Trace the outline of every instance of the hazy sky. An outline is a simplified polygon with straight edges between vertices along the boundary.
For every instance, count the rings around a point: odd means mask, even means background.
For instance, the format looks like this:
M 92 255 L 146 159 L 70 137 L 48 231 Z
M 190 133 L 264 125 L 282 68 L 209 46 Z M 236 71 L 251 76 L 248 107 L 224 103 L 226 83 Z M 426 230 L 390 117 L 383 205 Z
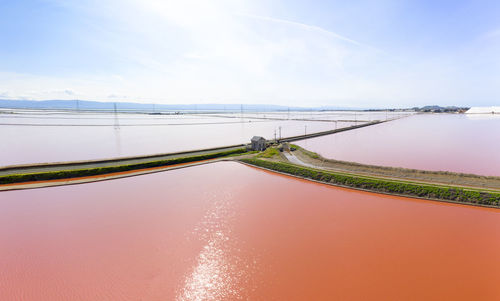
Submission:
M 349 1 L 193 0 L 45 0 L 0 0 L 0 99 L 78 99 L 167 103 L 262 103 L 305 106 L 322 105 L 362 107 L 403 107 L 429 104 L 452 105 L 500 105 L 500 1 L 399 0 Z

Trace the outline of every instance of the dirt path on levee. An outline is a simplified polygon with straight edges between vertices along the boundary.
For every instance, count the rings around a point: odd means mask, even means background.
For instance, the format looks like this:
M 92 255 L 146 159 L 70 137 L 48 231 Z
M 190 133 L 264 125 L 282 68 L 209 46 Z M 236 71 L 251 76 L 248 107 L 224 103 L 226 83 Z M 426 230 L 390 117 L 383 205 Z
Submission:
M 322 169 L 355 174 L 399 180 L 420 182 L 432 184 L 440 184 L 493 190 L 500 191 L 500 177 L 484 176 L 469 174 L 465 174 L 449 172 L 431 171 L 368 165 L 350 162 L 327 159 L 315 153 L 310 152 L 299 147 L 297 150 L 291 153 L 306 166 L 313 166 L 319 169 Z

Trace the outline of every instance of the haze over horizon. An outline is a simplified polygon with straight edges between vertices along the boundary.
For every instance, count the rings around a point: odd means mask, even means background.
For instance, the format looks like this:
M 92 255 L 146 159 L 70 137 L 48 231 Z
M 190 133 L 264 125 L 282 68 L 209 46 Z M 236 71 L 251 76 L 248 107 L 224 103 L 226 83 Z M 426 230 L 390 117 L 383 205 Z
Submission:
M 0 2 L 0 44 L 0 99 L 72 99 L 173 104 L 199 103 L 268 104 L 291 106 L 386 107 L 408 107 L 430 105 L 491 106 L 500 104 L 500 3 L 493 1 L 399 1 L 393 0 L 371 1 L 284 1 L 216 0 L 212 1 L 110 0 L 65 1 L 61 0 L 22 0 Z

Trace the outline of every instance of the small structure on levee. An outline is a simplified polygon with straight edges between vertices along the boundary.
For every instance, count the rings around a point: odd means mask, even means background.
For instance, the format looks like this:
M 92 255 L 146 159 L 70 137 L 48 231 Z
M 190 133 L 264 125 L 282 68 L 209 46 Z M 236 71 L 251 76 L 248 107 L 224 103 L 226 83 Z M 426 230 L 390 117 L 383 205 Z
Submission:
M 256 151 L 262 151 L 266 149 L 266 139 L 260 136 L 253 136 L 251 140 L 251 150 Z
M 291 149 L 289 143 L 285 142 L 281 144 L 278 147 L 279 151 L 281 152 L 286 151 L 284 152 L 289 152 Z

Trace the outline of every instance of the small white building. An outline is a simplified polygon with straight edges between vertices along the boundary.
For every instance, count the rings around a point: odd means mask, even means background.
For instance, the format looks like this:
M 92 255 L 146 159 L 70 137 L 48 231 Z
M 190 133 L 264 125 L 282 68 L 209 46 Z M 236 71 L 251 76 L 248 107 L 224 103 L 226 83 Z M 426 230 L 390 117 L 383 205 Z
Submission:
M 251 149 L 255 151 L 262 151 L 266 149 L 266 139 L 260 136 L 254 136 L 251 140 Z
M 467 111 L 464 113 L 469 114 L 500 114 L 500 106 L 492 106 L 490 107 L 472 107 Z

